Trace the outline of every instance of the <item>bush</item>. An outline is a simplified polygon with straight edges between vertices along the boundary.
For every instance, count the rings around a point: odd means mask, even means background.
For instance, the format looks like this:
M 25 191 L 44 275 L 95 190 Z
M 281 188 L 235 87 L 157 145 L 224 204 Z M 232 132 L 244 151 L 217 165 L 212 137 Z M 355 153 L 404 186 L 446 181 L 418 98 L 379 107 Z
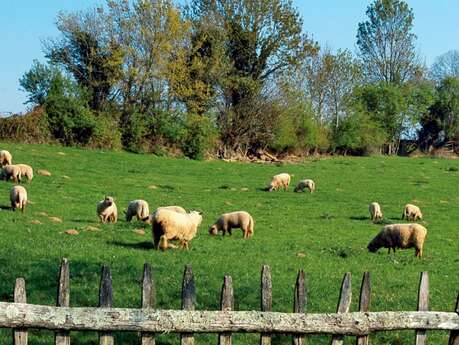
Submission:
M 187 132 L 182 143 L 182 150 L 185 156 L 194 159 L 203 159 L 206 151 L 212 147 L 217 137 L 215 128 L 213 127 L 209 118 L 196 115 L 189 115 L 186 125 Z
M 18 141 L 26 143 L 47 143 L 51 141 L 51 135 L 48 128 L 48 124 L 44 112 L 43 107 L 37 107 L 26 115 L 17 115 L 6 118 L 0 118 L 0 139 L 5 140 Z

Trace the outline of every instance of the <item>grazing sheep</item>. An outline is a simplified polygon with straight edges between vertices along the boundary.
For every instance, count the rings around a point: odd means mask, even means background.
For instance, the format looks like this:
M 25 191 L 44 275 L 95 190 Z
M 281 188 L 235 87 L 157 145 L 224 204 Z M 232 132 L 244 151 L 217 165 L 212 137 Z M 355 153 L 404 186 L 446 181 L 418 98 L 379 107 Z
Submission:
M 97 213 L 102 223 L 111 222 L 116 223 L 117 221 L 118 216 L 117 207 L 115 203 L 113 198 L 109 196 L 106 196 L 105 198 L 97 203 Z
M 312 194 L 315 190 L 315 183 L 313 180 L 309 179 L 304 179 L 306 180 L 301 180 L 297 185 L 294 190 L 294 192 L 302 192 L 307 188 Z
M 11 178 L 13 179 L 13 182 L 17 183 L 21 181 L 21 176 L 22 176 L 20 167 L 16 165 L 7 165 L 3 167 L 0 175 L 0 179 L 7 181 Z
M 405 219 L 409 221 L 415 221 L 419 219 L 420 219 L 421 221 L 423 216 L 419 207 L 415 205 L 411 204 L 406 204 L 404 208 L 404 211 L 402 215 L 402 219 Z
M 268 191 L 276 191 L 280 188 L 283 187 L 285 191 L 286 190 L 288 189 L 290 182 L 291 178 L 289 174 L 287 173 L 283 173 L 273 176 L 272 180 L 269 185 L 268 187 Z
M 179 240 L 181 248 L 188 249 L 188 242 L 196 235 L 198 227 L 202 221 L 202 215 L 196 211 L 192 211 L 189 213 L 179 213 L 169 209 L 159 208 L 151 215 L 153 216 L 152 223 L 152 229 L 154 244 L 154 248 L 164 250 L 172 246 L 167 242 L 170 240 Z
M 127 210 L 125 213 L 127 222 L 130 222 L 135 215 L 138 221 L 139 220 L 148 221 L 149 217 L 149 206 L 147 202 L 143 200 L 134 200 L 129 202 Z
M 424 243 L 427 233 L 427 229 L 421 225 L 414 223 L 412 224 L 393 224 L 384 226 L 377 236 L 369 243 L 367 247 L 370 252 L 376 252 L 380 247 L 388 248 L 388 254 L 392 248 L 395 254 L 395 248 L 405 249 L 415 247 L 415 257 L 422 257 Z
M 177 212 L 178 213 L 185 214 L 187 213 L 185 209 L 179 206 L 160 206 L 162 207 L 158 207 L 153 213 L 149 215 L 149 218 L 147 223 L 152 224 L 153 219 L 156 212 L 161 209 L 165 209 Z
M 29 165 L 23 164 L 15 164 L 20 168 L 21 172 L 21 176 L 26 176 L 29 183 L 32 181 L 33 177 L 33 169 Z
M 11 165 L 12 163 L 12 156 L 10 152 L 5 150 L 0 150 L 0 167 L 3 166 L 7 165 Z
M 23 212 L 24 212 L 26 207 L 27 201 L 27 192 L 25 188 L 21 186 L 15 186 L 11 189 L 10 194 L 11 206 L 14 212 L 18 207 Z
M 370 219 L 375 222 L 383 219 L 383 214 L 380 206 L 379 203 L 375 202 L 372 202 L 369 206 Z
M 228 230 L 230 236 L 232 234 L 232 228 L 240 228 L 243 232 L 243 238 L 246 239 L 252 236 L 254 231 L 254 222 L 252 216 L 248 212 L 242 211 L 235 211 L 237 212 L 226 213 L 221 215 L 215 223 L 211 226 L 209 230 L 209 234 L 213 235 L 217 235 L 218 231 L 222 231 L 224 236 Z

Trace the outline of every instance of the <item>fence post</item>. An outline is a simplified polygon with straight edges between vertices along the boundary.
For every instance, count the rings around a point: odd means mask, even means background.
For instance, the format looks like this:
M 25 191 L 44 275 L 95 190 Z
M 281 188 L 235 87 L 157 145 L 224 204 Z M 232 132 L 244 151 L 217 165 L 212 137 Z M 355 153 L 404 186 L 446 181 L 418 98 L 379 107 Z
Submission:
M 448 345 L 459 345 L 459 331 L 451 331 Z M 459 314 L 459 295 L 458 293 L 456 304 L 455 312 Z
M 360 293 L 359 306 L 359 312 L 367 312 L 370 310 L 371 298 L 371 286 L 370 273 L 366 271 L 363 276 Z M 369 345 L 369 335 L 364 336 L 358 336 L 356 340 L 357 345 Z
M 69 307 L 70 297 L 69 267 L 69 263 L 67 259 L 63 257 L 60 268 L 58 285 L 57 296 L 57 307 Z M 70 345 L 70 340 L 69 331 L 57 331 L 55 334 L 55 345 Z
M 272 283 L 270 267 L 267 265 L 263 265 L 262 269 L 261 278 L 261 311 L 265 312 L 272 311 Z M 266 333 L 262 333 L 260 337 L 260 345 L 271 345 L 271 335 Z
M 428 272 L 422 272 L 420 279 L 418 297 L 418 306 L 417 311 L 428 311 L 429 289 L 429 283 Z M 426 330 L 416 330 L 415 345 L 425 345 L 427 337 Z
M 182 287 L 182 310 L 195 310 L 196 296 L 196 292 L 194 276 L 192 270 L 192 265 L 186 265 L 184 271 Z M 190 333 L 183 333 L 181 336 L 181 345 L 194 345 L 194 336 Z
M 305 280 L 305 274 L 303 270 L 300 270 L 298 273 L 295 286 L 294 295 L 294 307 L 293 313 L 306 313 L 307 303 L 307 292 Z M 292 345 L 306 345 L 306 340 L 305 336 L 297 335 L 293 335 L 292 340 Z
M 99 307 L 104 308 L 111 308 L 113 305 L 113 298 L 112 279 L 110 269 L 108 265 L 102 265 L 101 277 L 99 295 Z M 114 339 L 110 332 L 99 332 L 99 345 L 114 345 Z
M 349 312 L 352 296 L 351 277 L 351 273 L 349 272 L 345 274 L 343 279 L 340 294 L 340 298 L 337 310 L 337 313 L 345 313 Z M 344 341 L 344 335 L 333 335 L 331 345 L 342 345 Z
M 224 281 L 222 286 L 221 297 L 221 311 L 230 311 L 234 309 L 234 296 L 233 291 L 232 280 L 231 276 L 225 276 Z M 231 333 L 220 333 L 219 336 L 219 345 L 232 345 L 232 338 Z
M 147 309 L 151 308 L 155 308 L 156 304 L 156 289 L 151 267 L 149 264 L 145 263 L 143 273 L 142 294 L 141 299 L 142 307 Z M 155 345 L 155 339 L 153 333 L 141 333 L 141 345 Z
M 27 303 L 26 289 L 25 282 L 24 278 L 17 278 L 15 283 L 14 294 L 14 303 Z M 17 329 L 13 331 L 13 335 L 14 345 L 27 345 L 28 341 L 28 333 L 26 329 Z

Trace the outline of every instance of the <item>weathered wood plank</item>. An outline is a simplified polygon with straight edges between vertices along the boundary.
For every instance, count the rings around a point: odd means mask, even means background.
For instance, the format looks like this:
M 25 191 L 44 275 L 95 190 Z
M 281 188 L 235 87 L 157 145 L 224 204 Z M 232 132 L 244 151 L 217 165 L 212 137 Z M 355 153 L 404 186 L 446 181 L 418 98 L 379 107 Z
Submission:
M 455 331 L 451 331 L 449 340 L 448 345 L 459 345 L 459 331 L 457 330 Z M 455 312 L 459 314 L 459 294 L 458 294 L 456 302 Z
M 26 287 L 24 278 L 17 278 L 15 283 L 14 294 L 14 303 L 27 303 Z M 27 345 L 28 341 L 28 334 L 27 330 L 22 327 L 17 327 L 20 328 L 13 331 L 13 335 L 14 345 Z
M 379 331 L 423 329 L 434 330 L 459 331 L 459 315 L 455 312 L 424 312 L 410 311 L 354 313 L 334 313 L 312 314 L 247 311 L 195 311 L 173 310 L 155 310 L 124 308 L 93 308 L 59 307 L 0 302 L 0 328 L 40 328 L 54 330 L 131 331 L 162 333 L 216 333 L 231 332 L 268 333 L 292 333 L 305 334 L 316 333 L 356 335 L 364 335 Z
M 69 270 L 69 264 L 68 260 L 64 258 L 61 263 L 59 275 L 57 294 L 57 307 L 69 307 L 70 299 L 70 293 Z M 57 331 L 55 334 L 55 345 L 70 345 L 70 336 L 68 331 Z
M 268 312 L 272 310 L 272 283 L 270 267 L 267 265 L 263 265 L 261 275 L 261 310 L 264 312 Z M 265 332 L 260 335 L 260 345 L 271 345 L 271 334 Z
M 337 313 L 348 313 L 350 307 L 352 296 L 351 277 L 351 273 L 349 272 L 345 274 L 343 279 L 340 293 L 340 297 L 337 309 Z M 344 335 L 336 335 L 332 337 L 331 345 L 342 345 L 344 341 Z
M 370 310 L 371 298 L 371 286 L 370 273 L 366 271 L 363 276 L 360 292 L 359 307 L 359 312 L 367 312 Z M 364 336 L 360 336 L 356 338 L 356 345 L 369 345 L 369 334 Z
M 420 279 L 418 297 L 418 311 L 428 311 L 429 293 L 429 281 L 427 272 L 422 272 Z M 425 345 L 427 342 L 427 335 L 426 330 L 422 329 L 416 331 L 415 343 L 417 345 Z
M 105 309 L 113 307 L 113 296 L 112 279 L 110 269 L 107 265 L 102 265 L 101 277 L 99 295 L 99 307 Z M 110 332 L 104 331 L 99 333 L 99 345 L 114 345 L 114 339 Z
M 222 286 L 221 297 L 221 311 L 232 311 L 234 308 L 234 296 L 232 282 L 232 278 L 229 276 L 225 276 L 224 281 Z M 231 333 L 219 333 L 219 345 L 232 345 L 232 338 Z
M 182 287 L 182 310 L 191 311 L 195 311 L 196 297 L 196 290 L 194 277 L 191 265 L 187 265 L 184 271 Z M 190 332 L 181 334 L 181 345 L 194 345 L 194 337 Z
M 156 288 L 151 267 L 149 264 L 145 263 L 143 273 L 142 294 L 141 298 L 142 308 L 147 309 L 155 308 L 156 304 Z M 153 333 L 141 333 L 141 345 L 155 345 L 155 338 Z
M 307 296 L 305 278 L 305 274 L 303 270 L 299 270 L 295 285 L 294 296 L 294 304 L 293 313 L 305 313 L 307 306 Z M 306 341 L 305 337 L 301 335 L 293 335 L 292 340 L 292 345 L 305 345 Z

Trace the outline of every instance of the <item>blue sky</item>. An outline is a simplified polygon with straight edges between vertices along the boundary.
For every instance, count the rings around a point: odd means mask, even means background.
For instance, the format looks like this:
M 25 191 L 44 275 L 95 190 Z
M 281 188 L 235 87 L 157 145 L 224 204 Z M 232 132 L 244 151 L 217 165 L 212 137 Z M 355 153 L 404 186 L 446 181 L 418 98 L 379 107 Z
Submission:
M 3 1 L 0 13 L 0 40 L 1 44 L 0 53 L 0 113 L 5 111 L 20 112 L 26 109 L 24 103 L 26 96 L 24 92 L 20 91 L 18 79 L 30 68 L 33 59 L 44 61 L 41 40 L 50 37 L 56 37 L 58 33 L 54 24 L 56 15 L 60 10 L 67 11 L 82 10 L 102 2 L 97 0 L 23 0 L 21 1 Z M 365 19 L 365 11 L 371 0 L 293 0 L 304 20 L 304 29 L 323 46 L 328 45 L 331 49 L 346 48 L 355 51 L 355 40 L 357 23 Z M 409 5 L 414 9 L 415 16 L 414 31 L 418 37 L 418 51 L 428 65 L 434 61 L 435 57 L 452 49 L 459 49 L 459 0 L 408 0 Z

